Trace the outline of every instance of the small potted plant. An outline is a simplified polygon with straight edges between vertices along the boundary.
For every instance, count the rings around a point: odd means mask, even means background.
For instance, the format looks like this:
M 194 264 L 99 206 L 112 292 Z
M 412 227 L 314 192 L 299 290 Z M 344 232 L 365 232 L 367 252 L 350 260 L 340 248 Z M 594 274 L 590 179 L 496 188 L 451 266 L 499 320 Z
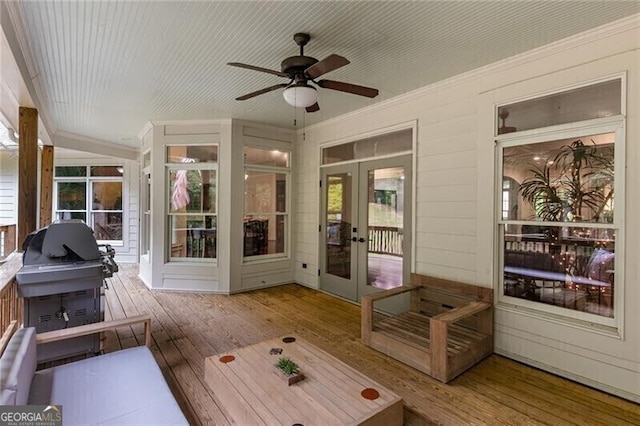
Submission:
M 304 379 L 304 375 L 300 371 L 299 367 L 294 361 L 287 357 L 283 356 L 278 359 L 278 361 L 275 366 L 281 377 L 286 381 L 289 386 L 298 382 Z

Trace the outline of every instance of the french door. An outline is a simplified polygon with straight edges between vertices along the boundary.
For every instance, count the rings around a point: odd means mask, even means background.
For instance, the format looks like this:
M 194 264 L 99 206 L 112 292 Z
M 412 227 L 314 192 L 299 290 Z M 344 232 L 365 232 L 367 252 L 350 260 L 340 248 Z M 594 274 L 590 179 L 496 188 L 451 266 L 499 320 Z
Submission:
M 358 302 L 363 295 L 399 286 L 408 281 L 410 268 L 411 227 L 411 155 L 325 167 L 321 174 L 321 204 L 322 212 L 320 228 L 321 265 L 320 270 L 320 288 L 346 299 Z M 406 300 L 390 301 L 381 309 L 393 311 L 405 304 Z

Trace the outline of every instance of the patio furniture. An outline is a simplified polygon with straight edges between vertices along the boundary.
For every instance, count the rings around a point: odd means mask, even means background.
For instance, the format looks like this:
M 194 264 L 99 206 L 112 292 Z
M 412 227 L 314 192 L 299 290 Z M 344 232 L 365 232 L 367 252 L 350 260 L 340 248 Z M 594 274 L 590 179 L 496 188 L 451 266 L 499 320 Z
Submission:
M 0 359 L 0 405 L 48 405 L 62 406 L 62 419 L 65 424 L 160 424 L 184 425 L 188 423 L 172 394 L 149 348 L 151 341 L 149 316 L 138 316 L 112 321 L 92 324 L 38 334 L 33 327 L 22 328 L 14 333 Z M 144 322 L 146 346 L 134 347 L 42 370 L 36 371 L 36 357 L 37 345 L 86 335 Z M 0 341 L 8 340 L 10 329 Z
M 402 399 L 366 376 L 332 356 L 300 338 L 295 337 L 293 342 L 286 343 L 289 339 L 280 337 L 207 358 L 205 362 L 205 380 L 222 410 L 232 423 L 243 425 L 303 424 L 307 426 L 316 425 L 382 425 L 386 426 L 401 425 L 403 420 L 403 410 Z M 281 356 L 286 356 L 298 364 L 305 379 L 289 386 L 275 366 Z
M 364 344 L 388 355 L 445 383 L 451 380 L 493 352 L 493 290 L 488 288 L 420 275 L 412 273 L 411 284 L 362 297 L 361 312 L 362 340 Z M 374 302 L 410 291 L 410 309 L 406 312 L 374 321 Z

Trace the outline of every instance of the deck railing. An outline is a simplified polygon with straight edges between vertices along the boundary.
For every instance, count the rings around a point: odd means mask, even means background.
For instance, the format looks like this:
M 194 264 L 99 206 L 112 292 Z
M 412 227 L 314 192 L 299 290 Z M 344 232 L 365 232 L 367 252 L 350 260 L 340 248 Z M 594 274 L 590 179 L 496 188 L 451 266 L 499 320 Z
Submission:
M 16 224 L 11 224 L 9 225 L 0 225 L 0 259 L 4 258 L 16 250 Z
M 22 253 L 14 252 L 8 256 L 5 262 L 0 265 L 0 333 L 5 330 L 12 320 L 16 320 L 20 326 L 23 320 L 23 301 L 18 294 L 17 283 L 15 279 L 16 274 L 22 266 Z
M 384 254 L 396 256 L 403 256 L 403 229 L 398 227 L 376 226 L 368 226 L 368 240 L 369 252 L 372 253 Z

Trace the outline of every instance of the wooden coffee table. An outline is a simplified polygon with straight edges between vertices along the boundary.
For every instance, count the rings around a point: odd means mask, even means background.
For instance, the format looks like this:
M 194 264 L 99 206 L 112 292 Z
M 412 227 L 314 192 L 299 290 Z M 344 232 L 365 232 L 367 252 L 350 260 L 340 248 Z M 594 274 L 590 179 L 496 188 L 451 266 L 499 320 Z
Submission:
M 403 420 L 402 399 L 363 374 L 297 336 L 291 335 L 265 341 L 205 359 L 205 379 L 221 408 L 228 418 L 239 425 L 358 425 L 401 425 Z M 276 369 L 275 364 L 282 355 L 298 363 L 305 379 L 289 387 Z M 289 343 L 283 342 L 283 337 L 294 337 L 296 341 Z M 281 349 L 281 354 L 273 353 Z

